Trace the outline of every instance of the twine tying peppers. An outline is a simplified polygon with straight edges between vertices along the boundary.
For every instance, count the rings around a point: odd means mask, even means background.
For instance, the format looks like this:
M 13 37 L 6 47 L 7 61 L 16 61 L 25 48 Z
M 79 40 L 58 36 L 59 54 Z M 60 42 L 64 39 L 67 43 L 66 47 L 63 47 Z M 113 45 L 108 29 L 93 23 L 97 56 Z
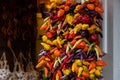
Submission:
M 99 46 L 100 44 L 99 38 L 102 37 L 102 32 L 101 34 L 102 28 L 102 21 L 103 19 L 101 15 L 104 11 L 102 8 L 102 4 L 103 3 L 98 0 L 82 0 L 82 2 L 76 3 L 77 2 L 70 0 L 65 1 L 67 2 L 61 2 L 61 0 L 59 0 L 56 2 L 57 0 L 51 0 L 51 3 L 54 3 L 55 5 L 54 7 L 50 7 L 51 10 L 49 12 L 50 16 L 46 18 L 44 23 L 40 28 L 40 30 L 44 30 L 46 31 L 42 37 L 42 41 L 41 44 L 43 48 L 44 49 L 40 50 L 38 63 L 35 68 L 42 69 L 44 72 L 44 74 L 39 76 L 43 79 L 46 80 L 94 80 L 98 80 L 102 78 L 103 77 L 102 72 L 102 68 L 106 65 L 105 61 L 101 60 L 104 55 L 104 54 Z

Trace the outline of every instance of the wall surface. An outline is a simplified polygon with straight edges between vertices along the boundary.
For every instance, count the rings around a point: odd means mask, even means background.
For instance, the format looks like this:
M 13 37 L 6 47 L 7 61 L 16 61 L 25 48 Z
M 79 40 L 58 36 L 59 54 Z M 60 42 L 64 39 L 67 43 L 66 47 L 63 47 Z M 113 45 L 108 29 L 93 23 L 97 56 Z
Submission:
M 113 55 L 114 57 L 113 58 L 114 62 L 113 60 L 114 69 L 113 67 L 114 73 L 113 71 L 114 75 L 113 73 L 114 79 L 115 80 L 120 80 L 120 0 L 114 0 L 113 6 L 114 4 L 113 11 L 113 21 L 114 19 L 113 24 L 114 22 L 113 29 L 113 47 L 114 45 L 113 50 Z
M 114 46 L 113 45 L 113 39 L 114 41 L 113 36 L 113 26 L 114 28 L 113 23 L 113 0 L 108 0 L 110 1 L 104 0 L 104 4 L 106 4 L 105 11 L 106 9 L 107 13 L 106 12 L 104 16 L 106 20 L 106 23 L 104 20 L 104 25 L 105 29 L 106 29 L 108 30 L 103 33 L 105 33 L 104 37 L 105 35 L 105 39 L 104 40 L 106 41 L 103 41 L 103 46 L 102 46 L 105 53 L 106 51 L 107 55 L 105 55 L 104 59 L 107 63 L 107 64 L 106 68 L 105 66 L 103 71 L 104 79 L 102 80 L 119 80 L 117 79 L 113 79 L 113 53 L 114 55 L 113 51 L 113 47 L 116 47 Z M 107 1 L 107 5 L 106 3 Z M 107 38 L 107 42 L 106 40 Z

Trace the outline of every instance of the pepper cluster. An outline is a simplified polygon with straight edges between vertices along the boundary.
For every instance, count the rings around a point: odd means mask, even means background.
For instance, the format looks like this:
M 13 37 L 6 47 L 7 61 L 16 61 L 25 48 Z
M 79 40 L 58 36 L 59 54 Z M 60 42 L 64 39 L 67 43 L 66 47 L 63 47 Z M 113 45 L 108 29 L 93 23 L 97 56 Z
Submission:
M 40 50 L 38 63 L 35 68 L 39 68 L 44 70 L 44 74 L 40 76 L 45 80 L 100 80 L 98 79 L 102 78 L 102 68 L 107 65 L 106 64 L 102 59 L 102 58 L 104 55 L 104 54 L 99 46 L 100 44 L 99 38 L 102 37 L 102 32 L 101 34 L 102 28 L 102 18 L 101 14 L 105 11 L 102 8 L 102 3 L 98 0 L 84 0 L 81 2 L 77 2 L 69 0 L 65 1 L 67 2 L 63 2 L 50 10 L 50 16 L 44 19 L 45 22 L 44 23 L 40 28 L 40 30 L 45 30 L 45 32 L 43 36 L 42 35 L 42 40 L 41 45 L 44 47 L 42 48 L 44 49 Z

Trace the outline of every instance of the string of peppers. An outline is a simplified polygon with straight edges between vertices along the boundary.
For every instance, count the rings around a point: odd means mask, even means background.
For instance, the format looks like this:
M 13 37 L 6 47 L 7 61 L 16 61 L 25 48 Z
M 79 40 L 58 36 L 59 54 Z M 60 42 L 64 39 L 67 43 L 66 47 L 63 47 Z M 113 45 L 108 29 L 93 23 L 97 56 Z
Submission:
M 103 77 L 102 72 L 102 68 L 106 65 L 105 61 L 101 60 L 104 55 L 104 54 L 99 46 L 100 44 L 99 38 L 102 37 L 102 32 L 101 34 L 102 28 L 102 21 L 103 19 L 101 15 L 104 11 L 102 7 L 102 2 L 98 0 L 82 0 L 79 3 L 71 0 L 67 0 L 66 2 L 59 1 L 58 3 L 53 0 L 52 1 L 53 4 L 54 2 L 56 6 L 53 6 L 49 12 L 50 16 L 44 19 L 44 23 L 40 28 L 40 30 L 44 30 L 46 31 L 42 37 L 42 41 L 41 44 L 43 48 L 44 49 L 40 50 L 38 63 L 35 68 L 42 69 L 44 74 L 40 76 L 41 79 L 46 80 L 98 80 L 102 78 Z

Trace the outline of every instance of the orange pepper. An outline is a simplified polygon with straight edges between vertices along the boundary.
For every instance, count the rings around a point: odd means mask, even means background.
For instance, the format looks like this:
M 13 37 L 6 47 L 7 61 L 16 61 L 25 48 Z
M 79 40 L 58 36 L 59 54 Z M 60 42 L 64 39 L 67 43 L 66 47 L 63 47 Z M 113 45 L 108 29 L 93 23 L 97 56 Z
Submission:
M 38 61 L 39 62 L 41 62 L 44 58 L 45 60 L 45 56 L 41 56 Z
M 64 9 L 66 11 L 68 11 L 70 7 L 69 6 L 65 6 Z
M 82 75 L 83 77 L 88 78 L 90 77 L 88 76 L 90 76 L 88 72 L 84 71 L 83 70 Z
M 96 67 L 96 64 L 93 62 L 91 62 L 89 66 L 89 70 L 90 70 Z
M 52 38 L 53 36 L 54 35 L 50 32 L 47 32 L 46 35 L 48 38 Z
M 76 48 L 80 48 L 84 49 L 86 45 L 87 44 L 83 41 L 79 43 L 76 47 Z
M 64 15 L 65 11 L 63 9 L 59 9 L 59 11 L 57 13 L 57 17 L 60 17 Z
M 44 68 L 44 71 L 45 77 L 48 77 L 48 70 L 45 66 Z
M 61 52 L 58 50 L 58 49 L 54 51 L 54 55 L 55 57 L 59 57 Z
M 94 10 L 95 8 L 94 4 L 87 4 L 87 8 L 91 10 Z
M 74 39 L 69 43 L 72 45 L 74 45 L 75 44 L 77 40 L 75 39 Z
M 95 7 L 95 11 L 98 12 L 103 13 L 105 11 L 103 9 L 99 7 Z
M 105 62 L 102 60 L 97 60 L 96 63 L 98 66 L 106 66 L 107 65 L 106 62 Z

